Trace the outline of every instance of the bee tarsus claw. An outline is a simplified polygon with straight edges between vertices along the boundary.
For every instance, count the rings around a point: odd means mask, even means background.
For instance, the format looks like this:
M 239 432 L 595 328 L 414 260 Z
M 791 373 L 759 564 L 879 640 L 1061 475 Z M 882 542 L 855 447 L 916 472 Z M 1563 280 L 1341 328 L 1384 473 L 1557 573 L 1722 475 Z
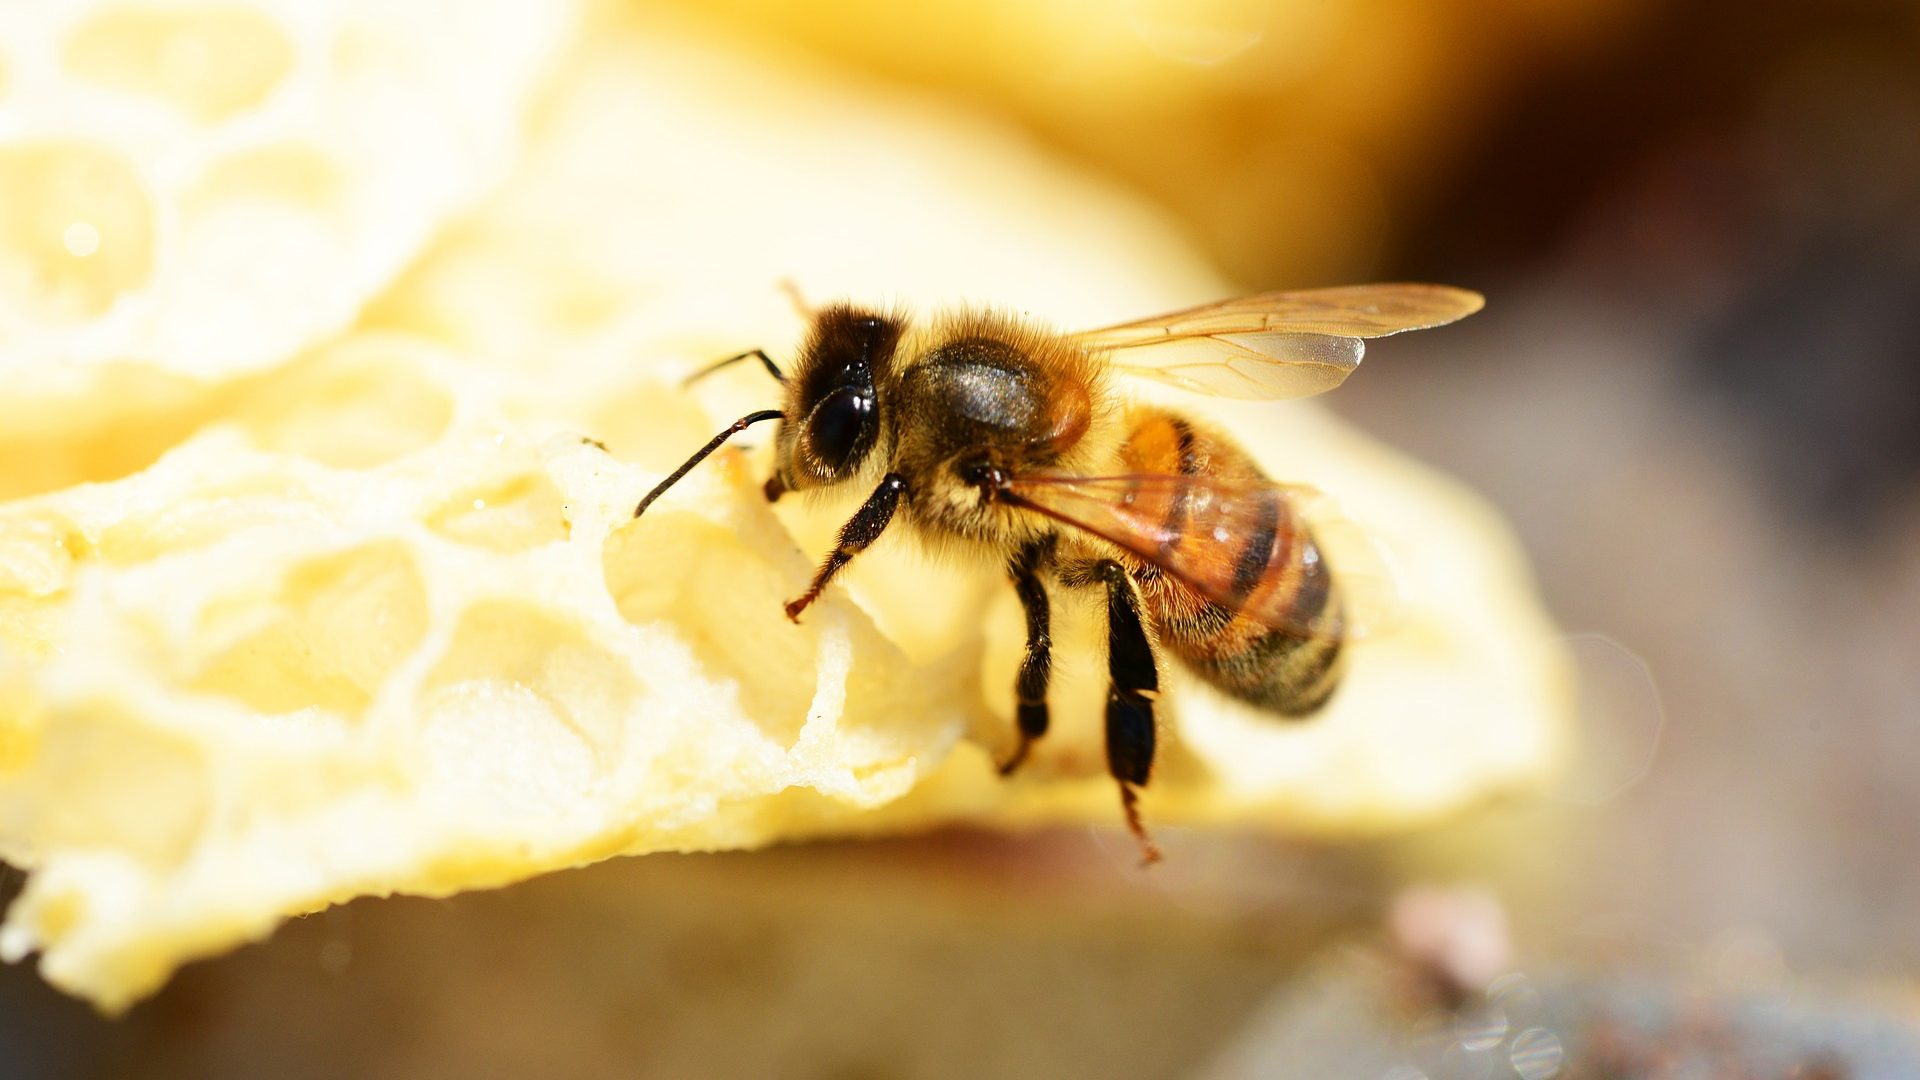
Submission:
M 1005 761 L 996 766 L 998 773 L 1001 777 L 1009 777 L 1019 768 L 1023 765 L 1027 758 L 1031 747 L 1031 740 L 1023 736 L 1013 754 Z
M 1141 854 L 1141 868 L 1145 869 L 1163 860 L 1163 854 L 1146 830 L 1137 806 L 1137 793 L 1131 784 L 1122 783 L 1120 787 L 1123 810 L 1129 831 L 1137 841 Z

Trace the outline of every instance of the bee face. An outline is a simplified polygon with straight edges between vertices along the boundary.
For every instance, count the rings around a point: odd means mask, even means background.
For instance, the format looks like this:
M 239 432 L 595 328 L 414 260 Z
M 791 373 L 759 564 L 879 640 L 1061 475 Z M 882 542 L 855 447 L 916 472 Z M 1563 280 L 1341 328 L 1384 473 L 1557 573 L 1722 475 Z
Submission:
M 789 386 L 789 395 L 778 439 L 777 478 L 783 488 L 792 490 L 835 484 L 853 476 L 875 447 L 882 428 L 880 389 L 890 381 L 894 356 L 904 325 L 899 319 L 845 306 L 836 306 L 820 310 Z

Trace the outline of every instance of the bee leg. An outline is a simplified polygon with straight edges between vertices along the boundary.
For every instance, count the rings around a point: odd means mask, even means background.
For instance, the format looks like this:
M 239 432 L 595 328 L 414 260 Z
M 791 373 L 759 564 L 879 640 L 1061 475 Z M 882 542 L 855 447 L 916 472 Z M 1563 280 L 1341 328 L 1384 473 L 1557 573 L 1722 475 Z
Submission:
M 1009 775 L 1025 761 L 1033 741 L 1046 734 L 1049 726 L 1049 713 L 1046 701 L 1051 665 L 1050 607 L 1047 593 L 1039 573 L 1052 557 L 1054 537 L 1050 535 L 1022 547 L 1010 564 L 1009 571 L 1025 612 L 1027 624 L 1026 648 L 1016 681 L 1016 704 L 1019 741 L 1013 755 L 998 768 L 1002 776 Z
M 1152 703 L 1159 691 L 1156 659 L 1142 621 L 1140 595 L 1125 567 L 1106 559 L 1094 568 L 1106 585 L 1110 684 L 1106 715 L 1106 746 L 1110 773 L 1119 784 L 1123 809 L 1129 828 L 1140 845 L 1143 866 L 1159 861 L 1162 854 L 1146 832 L 1137 807 L 1138 790 L 1148 782 L 1155 752 L 1156 732 Z
M 790 620 L 798 623 L 800 613 L 816 599 L 839 570 L 879 538 L 892 518 L 900 498 L 906 491 L 906 483 L 899 474 L 890 472 L 841 530 L 834 550 L 817 570 L 807 591 L 784 606 Z

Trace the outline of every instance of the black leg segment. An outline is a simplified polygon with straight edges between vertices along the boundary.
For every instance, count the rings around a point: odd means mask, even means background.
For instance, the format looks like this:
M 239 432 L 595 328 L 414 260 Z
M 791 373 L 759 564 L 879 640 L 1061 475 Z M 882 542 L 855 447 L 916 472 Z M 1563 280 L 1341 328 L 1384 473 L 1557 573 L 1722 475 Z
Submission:
M 1146 785 L 1151 773 L 1157 737 L 1152 703 L 1159 690 L 1156 660 L 1144 627 L 1138 590 L 1123 566 L 1113 561 L 1102 561 L 1095 569 L 1107 589 L 1108 638 L 1110 685 L 1106 714 L 1106 746 L 1110 772 L 1120 786 L 1122 802 L 1130 828 L 1141 845 L 1143 865 L 1158 861 L 1160 854 L 1143 827 L 1136 807 L 1137 788 Z
M 1016 706 L 1019 741 L 1014 753 L 1000 768 L 1001 775 L 1009 775 L 1022 764 L 1028 755 L 1032 742 L 1045 734 L 1049 726 L 1049 713 L 1046 699 L 1051 669 L 1051 640 L 1049 599 L 1040 573 L 1051 559 L 1055 537 L 1049 536 L 1024 546 L 1009 565 L 1009 572 L 1025 613 L 1027 625 L 1026 648 L 1016 681 Z
M 906 490 L 906 483 L 899 474 L 888 474 L 872 494 L 840 531 L 836 547 L 818 569 L 807 591 L 800 597 L 786 604 L 785 611 L 790 619 L 798 623 L 799 614 L 817 598 L 837 572 L 857 554 L 866 549 L 884 532 Z

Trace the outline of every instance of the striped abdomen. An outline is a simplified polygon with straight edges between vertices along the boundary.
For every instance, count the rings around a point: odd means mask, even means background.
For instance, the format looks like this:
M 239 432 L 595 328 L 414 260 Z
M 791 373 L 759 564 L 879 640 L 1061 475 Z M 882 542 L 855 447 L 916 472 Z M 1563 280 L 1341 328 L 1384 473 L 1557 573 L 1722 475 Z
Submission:
M 1342 640 L 1339 593 L 1312 533 L 1282 487 L 1274 486 L 1247 454 L 1227 436 L 1154 406 L 1136 406 L 1129 415 L 1130 435 L 1120 451 L 1125 472 L 1207 478 L 1194 486 L 1169 485 L 1166 496 L 1136 508 L 1161 520 L 1159 561 L 1180 566 L 1185 577 L 1210 582 L 1212 597 L 1141 560 L 1134 571 L 1163 647 L 1197 674 L 1230 695 L 1286 716 L 1303 716 L 1319 709 L 1338 686 Z M 1210 481 L 1239 492 L 1231 497 L 1200 489 Z

